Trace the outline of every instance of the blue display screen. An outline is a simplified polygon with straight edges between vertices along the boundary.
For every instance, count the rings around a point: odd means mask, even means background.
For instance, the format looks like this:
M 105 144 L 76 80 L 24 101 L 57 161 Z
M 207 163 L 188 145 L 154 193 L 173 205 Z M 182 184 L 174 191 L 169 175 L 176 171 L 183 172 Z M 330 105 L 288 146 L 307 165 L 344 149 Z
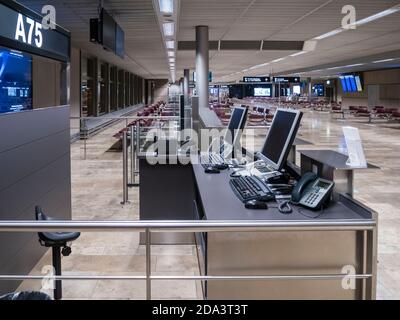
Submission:
M 313 88 L 314 94 L 315 96 L 322 97 L 325 95 L 325 89 L 324 84 L 316 84 L 316 86 L 315 84 Z
M 352 92 L 352 88 L 350 80 L 350 76 L 345 76 L 346 84 L 348 92 Z
M 15 112 L 32 109 L 32 60 L 31 56 L 20 52 L 0 47 L 0 113 Z
M 340 77 L 341 82 L 342 86 L 343 92 L 348 92 L 348 90 L 346 82 L 345 77 L 341 76 L 343 77 Z
M 349 78 L 351 86 L 351 91 L 353 92 L 357 92 L 357 87 L 356 82 L 354 76 L 350 76 Z

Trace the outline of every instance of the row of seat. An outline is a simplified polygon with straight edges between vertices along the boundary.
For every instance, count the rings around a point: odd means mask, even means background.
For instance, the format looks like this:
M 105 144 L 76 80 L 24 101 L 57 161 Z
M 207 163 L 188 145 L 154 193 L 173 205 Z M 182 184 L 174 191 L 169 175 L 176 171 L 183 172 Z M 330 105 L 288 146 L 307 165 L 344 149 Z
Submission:
M 382 106 L 375 106 L 371 111 L 365 106 L 349 106 L 348 113 L 356 117 L 366 117 L 370 119 L 374 118 L 378 119 L 393 120 L 400 120 L 400 108 L 386 108 Z M 331 112 L 334 113 L 345 113 L 341 105 L 336 106 L 332 107 Z
M 273 114 L 271 114 L 271 108 L 266 107 L 247 106 L 249 110 L 248 119 L 248 125 L 252 126 L 256 126 L 265 125 L 272 121 L 273 117 Z M 232 110 L 234 106 L 230 104 L 220 105 L 215 105 L 209 107 L 213 110 L 219 118 L 221 122 L 224 126 L 228 125 L 231 117 Z
M 382 106 L 375 106 L 371 111 L 365 106 L 349 106 L 349 112 L 355 116 L 360 117 L 370 117 L 390 120 L 394 119 L 396 120 L 400 119 L 400 108 L 386 108 Z
M 114 136 L 115 138 L 120 139 L 122 138 L 124 132 L 129 130 L 130 126 L 135 126 L 139 123 L 141 127 L 151 127 L 155 120 L 150 117 L 161 116 L 168 116 L 164 114 L 168 112 L 168 107 L 166 107 L 166 103 L 164 101 L 160 101 L 156 103 L 149 106 L 144 106 L 136 115 L 136 117 L 140 117 L 140 119 L 136 119 L 128 123 L 126 127 L 118 131 Z

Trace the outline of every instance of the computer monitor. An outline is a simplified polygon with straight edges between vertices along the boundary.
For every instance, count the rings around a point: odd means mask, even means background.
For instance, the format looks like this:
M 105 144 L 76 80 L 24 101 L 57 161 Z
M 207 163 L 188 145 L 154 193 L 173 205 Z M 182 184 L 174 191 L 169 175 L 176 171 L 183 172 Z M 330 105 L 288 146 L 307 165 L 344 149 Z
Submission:
M 248 107 L 235 107 L 232 113 L 229 124 L 228 125 L 228 130 L 225 136 L 225 141 L 231 143 L 234 147 L 241 137 L 241 135 L 244 129 L 246 123 L 248 111 Z M 230 138 L 228 135 L 230 132 Z
M 266 162 L 268 166 L 277 171 L 280 171 L 284 166 L 293 143 L 298 131 L 300 123 L 303 113 L 297 110 L 281 109 L 277 109 L 277 110 L 272 123 L 261 152 L 257 153 L 258 158 Z

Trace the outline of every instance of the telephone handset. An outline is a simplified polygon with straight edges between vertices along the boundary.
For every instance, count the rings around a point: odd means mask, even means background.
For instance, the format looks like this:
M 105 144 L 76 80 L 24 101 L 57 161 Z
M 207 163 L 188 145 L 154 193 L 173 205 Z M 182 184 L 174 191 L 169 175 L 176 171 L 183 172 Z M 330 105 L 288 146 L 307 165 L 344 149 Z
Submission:
M 334 182 L 319 178 L 317 175 L 311 172 L 304 174 L 303 176 L 293 189 L 292 196 L 292 202 L 298 204 L 302 205 L 311 209 L 316 210 L 321 209 L 325 202 L 330 196 L 334 186 Z

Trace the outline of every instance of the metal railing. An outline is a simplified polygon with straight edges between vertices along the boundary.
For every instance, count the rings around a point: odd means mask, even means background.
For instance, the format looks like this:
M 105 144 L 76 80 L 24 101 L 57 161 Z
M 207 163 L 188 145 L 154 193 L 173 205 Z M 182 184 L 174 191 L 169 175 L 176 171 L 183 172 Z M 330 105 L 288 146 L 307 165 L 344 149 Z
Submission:
M 105 116 L 97 117 L 80 117 L 74 116 L 70 117 L 70 120 L 79 120 L 80 124 L 79 128 L 72 128 L 78 130 L 79 130 L 79 136 L 82 141 L 83 139 L 84 149 L 84 160 L 88 159 L 87 158 L 87 141 L 91 136 L 90 129 L 87 122 L 90 120 L 115 120 L 116 122 L 121 121 L 125 121 L 125 127 L 128 127 L 129 123 L 134 121 L 141 120 L 152 120 L 159 121 L 160 123 L 164 122 L 173 121 L 179 121 L 181 117 L 177 116 L 138 116 L 131 116 L 109 117 Z M 159 129 L 160 126 L 146 126 L 145 129 L 148 130 L 155 129 Z M 103 124 L 107 127 L 111 124 L 108 123 Z M 102 129 L 106 128 L 101 126 Z
M 334 231 L 339 229 L 350 231 L 365 231 L 372 230 L 377 226 L 375 221 L 356 220 L 316 221 L 311 222 L 299 221 L 221 221 L 216 221 L 89 221 L 0 221 L 0 232 L 56 232 L 63 231 L 96 232 L 145 232 L 146 273 L 142 276 L 70 275 L 61 276 L 37 275 L 0 275 L 0 280 L 35 280 L 50 279 L 54 281 L 59 280 L 141 280 L 146 282 L 146 299 L 151 300 L 151 289 L 152 281 L 173 280 L 222 281 L 257 281 L 296 280 L 339 280 L 344 278 L 363 279 L 370 279 L 374 275 L 366 273 L 350 275 L 346 274 L 323 274 L 275 275 L 243 275 L 237 276 L 233 275 L 181 276 L 152 276 L 151 271 L 151 234 L 162 232 L 193 232 L 197 233 L 204 232 L 254 232 L 267 231 L 271 232 L 278 231 Z

